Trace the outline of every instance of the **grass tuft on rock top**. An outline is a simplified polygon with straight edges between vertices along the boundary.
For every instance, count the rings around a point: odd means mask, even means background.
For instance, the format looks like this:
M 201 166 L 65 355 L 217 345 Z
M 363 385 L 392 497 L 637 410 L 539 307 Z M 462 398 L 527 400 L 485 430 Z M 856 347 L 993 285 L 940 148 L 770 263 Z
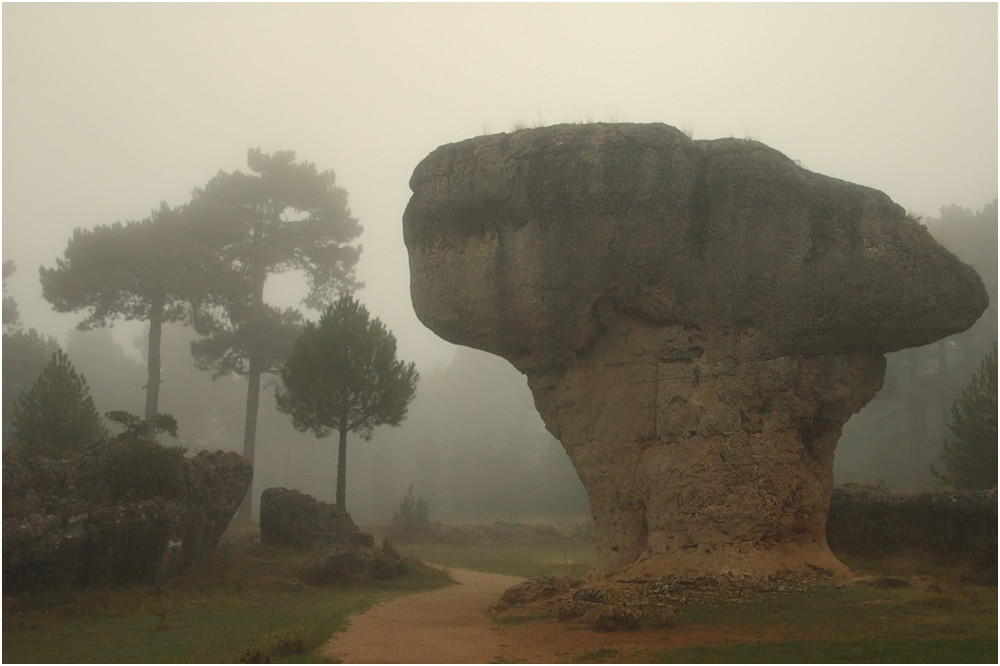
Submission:
M 444 572 L 414 563 L 409 574 L 399 579 L 351 585 L 315 587 L 302 583 L 297 574 L 310 555 L 308 551 L 266 546 L 246 538 L 226 541 L 178 578 L 162 586 L 137 585 L 95 589 L 61 588 L 19 597 L 4 597 L 3 630 L 4 661 L 25 663 L 82 662 L 127 663 L 151 663 L 314 662 L 320 660 L 320 648 L 334 632 L 345 627 L 348 617 L 389 596 L 448 585 L 451 581 Z

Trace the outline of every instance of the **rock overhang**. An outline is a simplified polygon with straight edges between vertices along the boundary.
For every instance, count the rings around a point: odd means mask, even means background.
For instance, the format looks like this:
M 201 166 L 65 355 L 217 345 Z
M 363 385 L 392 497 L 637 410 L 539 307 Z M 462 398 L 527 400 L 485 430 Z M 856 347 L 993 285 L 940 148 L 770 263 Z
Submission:
M 412 298 L 418 318 L 445 339 L 496 353 L 526 367 L 583 350 L 622 312 L 656 324 L 689 324 L 706 330 L 747 331 L 756 342 L 751 353 L 760 357 L 890 351 L 925 344 L 968 328 L 988 305 L 980 276 L 933 241 L 928 232 L 880 191 L 807 171 L 779 152 L 757 142 L 734 139 L 694 141 L 668 125 L 598 124 L 557 126 L 475 138 L 437 148 L 416 167 L 410 182 L 413 194 L 404 215 L 404 238 L 410 257 Z

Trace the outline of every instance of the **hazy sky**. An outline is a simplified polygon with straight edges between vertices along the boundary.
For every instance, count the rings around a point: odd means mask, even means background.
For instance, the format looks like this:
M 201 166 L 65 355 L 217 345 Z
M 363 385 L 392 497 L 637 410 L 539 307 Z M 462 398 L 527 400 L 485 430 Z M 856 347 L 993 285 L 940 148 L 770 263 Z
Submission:
M 25 323 L 62 338 L 83 315 L 56 315 L 41 297 L 36 270 L 60 257 L 73 228 L 143 218 L 161 201 L 178 206 L 219 170 L 245 169 L 246 149 L 295 150 L 298 157 L 334 171 L 364 229 L 359 276 L 367 285 L 359 296 L 399 337 L 401 356 L 423 367 L 450 358 L 452 347 L 423 328 L 411 310 L 401 219 L 413 167 L 438 145 L 485 133 L 510 131 L 514 125 L 593 121 L 664 122 L 692 132 L 697 140 L 731 136 L 757 138 L 816 171 L 880 189 L 908 210 L 930 217 L 948 203 L 978 209 L 997 196 L 997 6 L 993 4 L 696 4 L 309 4 L 3 4 L 3 259 L 15 259 L 19 270 L 9 283 Z M 280 293 L 287 280 L 268 291 L 276 303 L 295 305 L 297 298 Z

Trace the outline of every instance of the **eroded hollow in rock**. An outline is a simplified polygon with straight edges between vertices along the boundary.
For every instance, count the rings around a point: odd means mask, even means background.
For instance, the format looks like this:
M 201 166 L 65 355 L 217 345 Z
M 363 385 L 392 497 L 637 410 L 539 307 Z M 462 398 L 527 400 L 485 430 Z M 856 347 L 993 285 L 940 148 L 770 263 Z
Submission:
M 402 221 L 410 263 L 412 300 L 418 317 L 442 338 L 504 356 L 525 375 L 545 425 L 563 444 L 590 496 L 599 553 L 593 575 L 621 578 L 697 572 L 766 575 L 780 571 L 844 571 L 825 543 L 825 520 L 830 500 L 834 451 L 843 424 L 880 390 L 885 352 L 925 344 L 969 327 L 988 305 L 980 277 L 933 241 L 925 230 L 881 192 L 807 171 L 762 143 L 732 139 L 695 142 L 668 125 L 599 124 L 558 126 L 482 137 L 440 147 L 418 165 L 410 181 L 413 194 Z

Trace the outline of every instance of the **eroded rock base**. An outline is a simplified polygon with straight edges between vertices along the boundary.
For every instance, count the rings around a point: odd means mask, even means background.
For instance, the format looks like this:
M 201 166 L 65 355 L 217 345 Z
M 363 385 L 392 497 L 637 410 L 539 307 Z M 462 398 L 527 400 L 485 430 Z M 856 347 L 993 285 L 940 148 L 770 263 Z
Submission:
M 507 590 L 491 611 L 499 617 L 531 617 L 546 616 L 600 630 L 610 631 L 669 625 L 675 620 L 678 609 L 685 607 L 749 602 L 777 595 L 800 593 L 815 588 L 850 584 L 846 580 L 823 571 L 814 571 L 808 574 L 785 572 L 761 576 L 742 574 L 673 575 L 654 579 L 626 581 L 583 581 L 561 576 L 551 576 L 527 580 Z
M 885 370 L 881 354 L 760 357 L 756 331 L 705 334 L 697 326 L 654 326 L 620 315 L 593 347 L 565 362 L 559 371 L 538 372 L 526 367 L 537 408 L 550 431 L 562 442 L 589 494 L 598 545 L 594 576 L 614 575 L 617 580 L 681 574 L 728 574 L 764 577 L 791 570 L 807 574 L 819 570 L 847 573 L 826 545 L 825 522 L 832 491 L 833 454 L 843 423 L 877 393 Z

